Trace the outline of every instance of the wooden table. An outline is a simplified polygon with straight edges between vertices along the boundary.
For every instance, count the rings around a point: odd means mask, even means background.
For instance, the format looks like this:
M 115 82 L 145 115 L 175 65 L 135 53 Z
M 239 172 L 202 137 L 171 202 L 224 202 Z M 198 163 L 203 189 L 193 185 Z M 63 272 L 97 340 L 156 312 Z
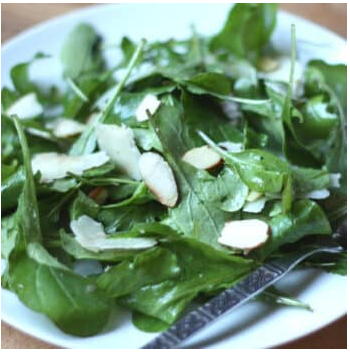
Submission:
M 89 4 L 73 4 L 69 3 L 63 4 L 54 3 L 50 4 L 2 4 L 1 9 L 2 20 L 1 31 L 1 42 L 6 41 L 20 32 L 33 25 L 42 21 L 56 16 L 79 8 Z M 347 11 L 346 4 L 313 4 L 281 4 L 281 8 L 316 22 L 328 28 L 346 38 L 347 30 Z M 306 337 L 282 346 L 279 348 L 300 349 L 345 349 L 347 346 L 346 336 L 347 324 L 347 317 L 341 319 L 317 332 Z M 56 347 L 26 335 L 18 331 L 5 323 L 2 322 L 1 329 L 1 347 L 5 349 L 39 349 L 56 348 Z

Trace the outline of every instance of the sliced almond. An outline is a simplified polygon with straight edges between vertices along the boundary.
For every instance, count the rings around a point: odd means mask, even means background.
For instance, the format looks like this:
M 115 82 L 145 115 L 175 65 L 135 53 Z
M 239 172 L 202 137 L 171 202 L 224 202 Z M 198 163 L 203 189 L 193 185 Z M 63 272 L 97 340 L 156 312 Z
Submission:
M 261 192 L 251 191 L 250 191 L 247 196 L 246 199 L 247 202 L 252 202 L 262 197 L 263 194 Z
M 262 197 L 258 199 L 250 202 L 246 202 L 243 207 L 243 211 L 246 212 L 253 213 L 257 213 L 261 212 L 264 208 L 267 200 L 265 197 Z
M 125 173 L 133 179 L 137 180 L 141 180 L 141 176 L 138 163 L 141 154 L 135 144 L 133 130 L 125 126 L 98 124 L 95 126 L 98 144 L 101 150 L 105 151 L 108 156 L 114 164 L 115 164 Z
M 205 170 L 213 168 L 221 164 L 222 160 L 221 156 L 213 149 L 207 145 L 202 146 L 194 148 L 188 151 L 183 155 L 182 160 L 190 164 L 196 168 L 201 169 L 205 169 Z
M 233 153 L 237 153 L 243 151 L 243 144 L 241 143 L 236 143 L 228 141 L 226 141 L 218 143 L 218 147 L 219 146 L 229 152 Z
M 39 102 L 35 93 L 29 93 L 19 99 L 15 102 L 8 108 L 6 112 L 8 116 L 17 115 L 21 119 L 25 120 L 34 118 L 41 115 L 43 112 L 43 107 Z
M 54 135 L 55 136 L 59 138 L 66 138 L 77 135 L 81 133 L 85 130 L 86 126 L 86 125 L 71 119 L 61 117 L 63 118 L 58 118 L 55 120 L 47 124 L 46 127 L 52 131 Z
M 41 182 L 49 183 L 54 180 L 66 177 L 69 172 L 80 176 L 86 170 L 100 166 L 109 161 L 109 157 L 103 152 L 99 152 L 87 155 L 77 156 L 71 156 L 54 152 L 49 153 L 44 153 L 35 155 L 32 160 L 32 169 L 34 174 L 39 171 L 41 174 Z
M 157 244 L 156 240 L 152 238 L 143 238 L 139 237 L 127 238 L 110 238 L 106 235 L 102 224 L 92 219 L 86 215 L 82 215 L 77 220 L 73 220 L 70 224 L 71 229 L 73 232 L 78 243 L 83 247 L 88 250 L 95 252 L 106 250 L 116 250 L 147 249 Z
M 325 199 L 329 197 L 330 193 L 328 189 L 318 189 L 320 190 L 316 190 L 309 192 L 306 196 L 307 198 L 316 200 L 320 200 Z
M 164 160 L 162 156 L 156 153 L 151 152 L 147 152 L 142 154 L 139 160 L 139 167 L 142 177 L 144 181 L 147 186 L 153 193 L 162 204 L 169 207 L 174 207 L 178 199 L 178 192 L 176 183 L 174 175 L 168 163 Z
M 268 224 L 261 220 L 255 219 L 248 219 L 246 220 L 240 220 L 227 222 L 221 232 L 221 236 L 219 237 L 218 242 L 226 246 L 247 251 L 254 249 L 264 244 L 267 240 L 270 234 L 270 229 Z
M 149 111 L 152 115 L 155 113 L 159 106 L 161 102 L 159 101 L 155 95 L 151 94 L 146 94 L 146 96 L 145 96 L 136 110 L 136 113 L 135 113 L 137 121 L 141 122 L 149 120 L 148 119 L 147 111 Z
M 108 192 L 106 188 L 102 187 L 96 187 L 89 193 L 89 197 L 101 205 L 104 204 L 108 197 Z

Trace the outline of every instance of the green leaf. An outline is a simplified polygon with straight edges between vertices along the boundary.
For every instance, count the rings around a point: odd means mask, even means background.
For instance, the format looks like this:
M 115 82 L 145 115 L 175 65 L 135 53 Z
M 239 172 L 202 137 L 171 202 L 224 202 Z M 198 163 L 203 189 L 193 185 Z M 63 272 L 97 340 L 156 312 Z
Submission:
M 153 194 L 152 195 L 146 185 L 142 182 L 137 187 L 133 193 L 134 194 L 130 197 L 117 203 L 107 204 L 109 205 L 105 205 L 101 208 L 106 209 L 108 209 L 126 206 L 129 205 L 138 205 L 143 204 L 152 200 L 155 200 Z
M 76 220 L 82 215 L 87 215 L 91 217 L 92 218 L 96 218 L 100 210 L 100 206 L 93 200 L 86 195 L 80 190 L 79 191 L 77 196 L 74 200 L 70 208 L 70 220 Z
M 165 158 L 173 170 L 177 179 L 180 196 L 180 202 L 176 207 L 169 210 L 169 217 L 177 227 L 184 235 L 193 237 L 221 249 L 223 248 L 218 244 L 217 239 L 219 237 L 224 224 L 228 216 L 225 212 L 221 211 L 210 203 L 202 200 L 199 193 L 202 187 L 196 173 L 196 169 L 182 161 L 181 157 L 191 146 L 188 144 L 189 140 L 186 130 L 186 126 L 182 123 L 183 114 L 178 102 L 173 105 L 163 103 L 157 111 L 151 122 L 152 126 L 162 145 Z
M 61 52 L 61 59 L 66 77 L 67 76 L 74 80 L 84 73 L 98 71 L 102 69 L 104 65 L 104 62 L 99 44 L 100 42 L 100 38 L 92 27 L 86 24 L 80 24 L 69 34 L 64 43 Z
M 254 268 L 252 261 L 235 256 L 231 256 L 216 250 L 207 245 L 192 239 L 185 238 L 166 242 L 161 245 L 176 254 L 181 273 L 178 280 L 168 281 L 153 285 L 146 286 L 119 300 L 121 304 L 125 305 L 132 309 L 170 324 L 174 322 L 180 315 L 189 302 L 201 292 L 211 292 L 226 288 L 232 285 Z
M 318 86 L 318 90 L 322 90 L 322 82 L 326 83 L 332 90 L 339 99 L 344 112 L 346 112 L 347 104 L 347 67 L 345 64 L 331 65 L 321 60 L 313 60 L 308 63 L 308 67 L 313 69 L 317 69 L 320 74 L 319 78 L 311 78 L 313 79 L 311 83 Z
M 135 310 L 132 314 L 132 321 L 135 327 L 136 327 L 140 330 L 146 332 L 159 332 L 164 331 L 168 329 L 170 325 L 156 318 L 149 316 L 146 315 L 136 311 Z
M 23 303 L 33 310 L 46 315 L 62 330 L 67 333 L 78 336 L 89 336 L 98 333 L 106 324 L 108 320 L 111 308 L 111 303 L 105 296 L 103 292 L 99 291 L 93 281 L 76 275 L 71 272 L 39 263 L 23 254 L 16 257 L 16 262 L 10 264 L 9 277 L 9 283 L 11 288 Z
M 165 209 L 158 203 L 154 202 L 150 202 L 139 206 L 136 210 L 134 206 L 125 206 L 101 210 L 98 215 L 98 219 L 104 226 L 107 233 L 113 233 L 116 231 L 127 231 L 133 228 L 137 224 L 142 223 L 153 222 L 162 217 L 165 213 Z
M 155 284 L 171 279 L 177 276 L 180 271 L 177 265 L 176 255 L 165 249 L 157 247 L 138 254 L 132 262 L 125 261 L 116 266 L 110 268 L 97 279 L 97 284 L 100 289 L 104 290 L 109 297 L 114 298 L 129 294 L 137 290 L 146 285 Z
M 266 303 L 274 305 L 278 305 L 294 307 L 304 309 L 310 311 L 312 311 L 312 309 L 309 304 L 308 304 L 290 296 L 289 294 L 282 292 L 273 286 L 267 289 L 260 294 L 258 295 L 257 300 L 259 300 Z
M 308 235 L 329 235 L 332 231 L 327 218 L 319 205 L 312 201 L 308 200 L 298 200 L 293 203 L 292 210 L 287 214 L 280 214 L 274 217 L 268 222 L 271 230 L 271 235 L 266 244 L 256 251 L 256 255 L 262 258 L 264 258 L 284 244 L 294 243 Z
M 25 174 L 23 166 L 20 166 L 14 173 L 2 181 L 1 188 L 1 208 L 3 212 L 16 207 L 18 203 L 18 200 L 22 192 L 23 187 L 25 182 Z
M 228 167 L 224 167 L 217 177 L 213 176 L 204 172 L 198 172 L 199 181 L 198 182 L 200 195 L 203 200 L 210 203 L 224 211 L 231 212 L 235 212 L 241 209 L 244 204 L 249 191 L 248 187 L 244 184 L 235 170 L 235 169 Z
M 185 82 L 187 89 L 191 92 L 195 94 L 203 94 L 214 93 L 220 95 L 229 95 L 232 90 L 232 85 L 229 79 L 225 76 L 221 74 L 217 73 L 202 73 L 195 76 L 189 80 Z
M 311 191 L 316 190 L 324 189 L 330 187 L 330 175 L 326 169 L 320 170 L 310 168 L 298 167 L 294 166 L 292 169 L 293 183 L 294 189 L 296 196 L 302 196 Z
M 276 24 L 276 20 L 277 4 L 258 4 L 238 3 L 231 9 L 223 29 L 211 39 L 210 48 L 213 51 L 225 50 L 233 54 L 238 57 L 247 57 L 256 60 L 265 44 L 268 42 Z
M 40 93 L 39 89 L 32 81 L 29 76 L 29 68 L 31 64 L 35 61 L 39 59 L 48 58 L 49 56 L 42 53 L 37 53 L 31 61 L 23 63 L 18 64 L 12 68 L 10 74 L 12 82 L 15 88 L 21 95 L 26 94 L 32 92 Z
M 31 166 L 31 160 L 27 140 L 22 127 L 17 117 L 13 118 L 16 128 L 22 149 L 25 179 L 22 193 L 19 200 L 17 213 L 20 226 L 27 235 L 27 242 L 41 242 L 42 238 L 39 214 L 34 177 Z M 28 234 L 29 230 L 31 234 Z

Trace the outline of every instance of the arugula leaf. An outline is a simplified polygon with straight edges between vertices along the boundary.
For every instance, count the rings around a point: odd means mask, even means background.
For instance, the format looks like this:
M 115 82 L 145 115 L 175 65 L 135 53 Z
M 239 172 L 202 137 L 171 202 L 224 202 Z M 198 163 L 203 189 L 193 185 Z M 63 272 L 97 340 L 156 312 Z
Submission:
M 182 122 L 183 113 L 178 102 L 174 101 L 173 105 L 165 103 L 162 104 L 151 120 L 151 124 L 162 145 L 165 158 L 175 173 L 181 198 L 179 204 L 174 208 L 169 210 L 169 217 L 177 227 L 183 234 L 200 240 L 222 250 L 224 248 L 218 244 L 217 239 L 219 237 L 224 224 L 228 217 L 226 213 L 221 211 L 210 203 L 202 200 L 198 192 L 202 189 L 195 169 L 191 166 L 181 160 L 182 155 L 190 148 L 188 134 Z
M 244 184 L 234 168 L 224 167 L 217 177 L 211 175 L 201 171 L 197 172 L 199 189 L 199 194 L 204 201 L 211 203 L 224 211 L 231 212 L 235 212 L 241 209 L 244 204 L 249 191 L 248 187 Z
M 70 220 L 76 220 L 82 215 L 87 215 L 93 218 L 96 218 L 100 210 L 100 206 L 93 200 L 86 195 L 80 190 L 79 190 L 77 196 L 70 207 Z
M 18 296 L 21 301 L 33 310 L 47 315 L 59 328 L 68 333 L 78 336 L 86 336 L 93 335 L 100 331 L 106 324 L 112 307 L 110 302 L 101 291 L 99 291 L 93 281 L 76 275 L 71 272 L 41 264 L 23 254 L 16 257 L 16 263 L 11 263 L 9 273 L 10 277 L 9 284 L 11 288 Z
M 30 236 L 28 236 L 28 242 L 42 242 L 41 225 L 40 227 L 39 212 L 36 194 L 35 183 L 31 167 L 31 162 L 27 140 L 18 118 L 14 117 L 13 119 L 17 130 L 22 149 L 23 156 L 25 180 L 22 193 L 20 197 L 19 206 L 17 211 L 20 227 L 25 232 L 30 232 Z
M 107 209 L 102 209 L 98 215 L 98 219 L 104 226 L 107 233 L 113 233 L 116 231 L 127 231 L 133 228 L 137 224 L 141 223 L 154 222 L 160 219 L 164 214 L 164 208 L 158 203 L 154 202 L 150 202 L 145 204 L 138 206 L 136 210 L 134 206 L 124 206 Z
M 166 323 L 171 324 L 176 320 L 187 305 L 201 292 L 211 292 L 231 286 L 255 267 L 253 262 L 240 257 L 227 255 L 226 253 L 216 250 L 207 245 L 195 240 L 186 238 L 165 242 L 161 245 L 176 254 L 181 273 L 178 280 L 177 279 L 143 287 L 127 296 L 120 298 L 118 302 L 146 315 L 154 317 Z
M 46 251 L 41 244 L 43 240 L 41 230 L 39 212 L 33 174 L 31 168 L 28 146 L 26 138 L 18 119 L 13 117 L 22 148 L 25 174 L 25 181 L 23 191 L 20 198 L 16 215 L 17 230 L 16 243 L 9 256 L 7 275 L 7 279 L 10 289 L 16 293 L 21 301 L 32 309 L 46 315 L 64 331 L 81 336 L 86 336 L 94 334 L 102 329 L 107 322 L 111 308 L 110 301 L 90 280 L 74 274 L 61 264 Z
M 304 309 L 310 311 L 312 311 L 312 309 L 309 304 L 308 304 L 297 299 L 292 297 L 286 293 L 282 292 L 275 287 L 273 286 L 267 289 L 260 294 L 258 296 L 256 299 L 266 303 L 293 307 Z
M 215 36 L 211 40 L 209 45 L 212 51 L 218 51 L 222 49 L 231 53 L 238 57 L 246 57 L 253 60 L 257 59 L 264 45 L 268 42 L 276 23 L 277 4 L 242 4 L 238 3 L 231 9 L 223 29 Z
M 280 214 L 274 217 L 268 222 L 271 229 L 271 236 L 265 245 L 258 250 L 254 252 L 260 258 L 264 258 L 284 244 L 293 243 L 306 236 L 311 235 L 329 235 L 332 231 L 327 218 L 319 205 L 312 201 L 308 200 L 298 200 L 293 203 L 292 210 L 287 214 Z
M 169 328 L 170 324 L 164 322 L 156 318 L 149 316 L 146 315 L 136 311 L 135 310 L 132 314 L 132 321 L 134 325 L 135 326 L 140 330 L 146 332 L 159 332 L 167 330 Z
M 74 28 L 65 41 L 61 51 L 61 59 L 64 69 L 65 75 L 73 79 L 75 79 L 85 72 L 98 71 L 104 66 L 104 62 L 99 44 L 100 44 L 100 38 L 92 27 L 86 24 L 80 24 Z
M 109 297 L 114 298 L 129 294 L 145 286 L 162 282 L 177 277 L 180 271 L 177 265 L 176 255 L 165 249 L 157 247 L 138 254 L 132 262 L 125 261 L 116 266 L 111 267 L 108 271 L 101 275 L 97 280 L 97 284 L 100 289 L 104 290 Z

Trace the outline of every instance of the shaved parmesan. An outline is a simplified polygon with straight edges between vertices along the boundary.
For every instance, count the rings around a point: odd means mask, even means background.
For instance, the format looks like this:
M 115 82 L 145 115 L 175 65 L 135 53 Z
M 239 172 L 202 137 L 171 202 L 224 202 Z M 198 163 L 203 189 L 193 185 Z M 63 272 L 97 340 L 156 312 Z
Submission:
M 182 160 L 190 164 L 196 168 L 201 169 L 210 169 L 222 163 L 222 159 L 220 155 L 213 149 L 210 146 L 206 145 L 205 146 L 197 147 L 190 150 L 186 152 L 182 158 Z
M 153 193 L 163 205 L 170 207 L 174 207 L 177 201 L 178 197 L 178 192 L 176 183 L 173 172 L 167 162 L 158 153 L 148 152 L 141 155 L 139 162 L 139 166 L 142 178 L 147 186 Z
M 9 116 L 13 115 L 17 115 L 19 118 L 24 120 L 33 118 L 39 116 L 43 113 L 43 109 L 42 105 L 38 102 L 37 97 L 35 93 L 29 93 L 19 99 L 15 102 L 7 109 L 6 114 Z
M 218 242 L 226 246 L 247 251 L 254 249 L 260 246 L 266 242 L 270 234 L 270 229 L 268 224 L 261 220 L 255 219 L 249 219 L 245 220 L 232 221 L 225 223 L 225 225 L 218 240 Z
M 78 243 L 83 247 L 88 250 L 95 252 L 106 250 L 114 250 L 147 249 L 157 244 L 156 240 L 152 238 L 143 238 L 139 237 L 127 238 L 108 238 L 103 228 L 102 224 L 92 219 L 86 215 L 82 215 L 77 220 L 73 220 L 70 225 L 71 229 L 73 232 Z
M 113 163 L 117 165 L 121 170 L 133 179 L 137 180 L 141 180 L 141 176 L 138 163 L 141 154 L 135 144 L 133 130 L 125 126 L 98 124 L 96 127 L 96 132 L 98 144 L 101 150 L 104 150 Z
M 151 94 L 147 94 L 143 99 L 137 109 L 136 108 L 136 113 L 135 113 L 137 121 L 141 122 L 149 120 L 148 119 L 147 111 L 148 111 L 153 115 L 156 111 L 158 108 L 160 104 L 160 102 L 155 95 Z
M 267 200 L 265 197 L 263 197 L 256 200 L 249 202 L 249 201 L 245 203 L 245 204 L 243 207 L 243 211 L 246 212 L 253 213 L 257 213 L 261 212 L 264 208 Z
M 74 120 L 66 118 L 59 118 L 47 124 L 46 127 L 49 129 L 51 129 L 54 135 L 59 138 L 65 138 L 73 136 L 81 133 L 85 130 L 86 126 L 86 125 L 83 124 Z
M 318 189 L 320 190 L 315 190 L 308 193 L 306 197 L 310 199 L 319 200 L 325 199 L 329 197 L 330 193 L 329 190 L 325 189 Z
M 71 156 L 52 152 L 50 153 L 44 153 L 35 155 L 32 160 L 32 169 L 34 174 L 40 170 L 41 176 L 41 182 L 49 183 L 56 179 L 65 178 L 69 172 L 80 176 L 86 170 L 103 165 L 105 163 L 109 160 L 108 156 L 103 152 L 99 152 L 87 155 L 77 156 Z
M 330 186 L 334 188 L 340 188 L 340 184 L 341 174 L 339 173 L 331 173 L 330 176 Z
M 219 146 L 229 152 L 236 153 L 243 151 L 243 144 L 241 143 L 236 143 L 228 141 L 224 141 L 226 142 L 222 142 L 218 143 L 218 147 Z

